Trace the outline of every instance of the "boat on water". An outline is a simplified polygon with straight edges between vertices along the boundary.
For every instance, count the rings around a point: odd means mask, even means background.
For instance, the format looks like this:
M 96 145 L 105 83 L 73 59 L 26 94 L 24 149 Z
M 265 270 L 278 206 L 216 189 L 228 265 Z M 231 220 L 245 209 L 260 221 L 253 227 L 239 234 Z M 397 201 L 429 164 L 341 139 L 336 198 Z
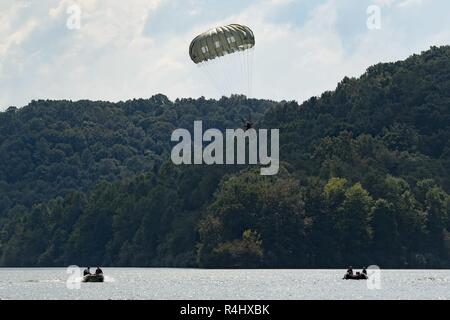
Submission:
M 348 280 L 367 280 L 368 278 L 368 276 L 366 274 L 362 273 L 358 273 L 356 274 L 345 274 L 343 279 Z
M 82 282 L 104 282 L 104 278 L 103 274 L 88 274 L 84 276 Z

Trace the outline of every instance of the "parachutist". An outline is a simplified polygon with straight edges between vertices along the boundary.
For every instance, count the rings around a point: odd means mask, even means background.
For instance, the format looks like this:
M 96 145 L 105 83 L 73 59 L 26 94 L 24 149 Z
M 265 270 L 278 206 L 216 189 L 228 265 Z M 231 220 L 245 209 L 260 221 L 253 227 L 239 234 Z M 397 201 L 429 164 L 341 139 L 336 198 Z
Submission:
M 241 118 L 243 123 L 244 123 L 244 125 L 243 130 L 246 131 L 253 128 L 253 123 L 251 121 L 243 119 L 244 118 Z
M 241 119 L 244 124 L 244 129 L 243 127 L 244 131 L 246 131 L 252 129 L 253 129 L 253 123 L 250 116 L 249 120 L 245 120 L 245 119 L 241 117 Z

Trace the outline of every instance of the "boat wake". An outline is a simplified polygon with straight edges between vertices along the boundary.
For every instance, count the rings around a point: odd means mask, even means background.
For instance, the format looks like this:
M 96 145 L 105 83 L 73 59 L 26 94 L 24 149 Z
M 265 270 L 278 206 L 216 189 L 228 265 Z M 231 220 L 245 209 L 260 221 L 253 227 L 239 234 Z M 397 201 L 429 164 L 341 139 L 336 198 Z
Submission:
M 109 276 L 104 276 L 104 278 L 103 282 L 111 283 L 116 281 L 115 280 L 113 277 Z M 77 282 L 82 282 L 83 284 L 83 281 L 84 277 L 77 277 L 75 278 L 74 278 L 72 282 L 76 283 Z
M 24 282 L 31 283 L 63 283 L 64 281 L 60 279 L 30 279 L 32 280 L 27 280 Z

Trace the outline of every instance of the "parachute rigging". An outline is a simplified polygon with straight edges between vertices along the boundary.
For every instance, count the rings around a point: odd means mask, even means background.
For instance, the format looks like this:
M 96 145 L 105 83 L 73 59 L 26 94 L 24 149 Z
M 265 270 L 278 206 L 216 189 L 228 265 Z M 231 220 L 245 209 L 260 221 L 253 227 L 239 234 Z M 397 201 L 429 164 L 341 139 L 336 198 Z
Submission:
M 252 85 L 252 77 L 253 51 L 255 44 L 255 38 L 252 30 L 248 27 L 237 24 L 231 24 L 225 26 L 217 27 L 209 30 L 199 35 L 192 40 L 189 49 L 189 53 L 193 62 L 198 65 L 205 74 L 211 84 L 212 83 L 221 94 L 245 94 L 251 97 Z

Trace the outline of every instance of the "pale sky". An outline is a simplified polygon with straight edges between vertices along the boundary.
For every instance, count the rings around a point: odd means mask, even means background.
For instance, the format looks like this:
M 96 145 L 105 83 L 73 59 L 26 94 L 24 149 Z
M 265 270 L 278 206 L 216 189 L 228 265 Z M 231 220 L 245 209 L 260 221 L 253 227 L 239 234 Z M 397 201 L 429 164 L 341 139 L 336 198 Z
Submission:
M 210 28 L 231 23 L 244 24 L 253 29 L 256 39 L 253 70 L 253 97 L 277 100 L 296 100 L 300 102 L 326 90 L 332 90 L 344 76 L 359 76 L 372 64 L 399 60 L 428 49 L 432 45 L 450 45 L 450 1 L 444 0 L 196 0 L 0 0 L 0 111 L 12 106 L 21 107 L 36 99 L 86 99 L 115 101 L 149 97 L 158 93 L 174 98 L 206 96 L 216 98 L 221 96 L 220 88 L 209 83 L 204 74 L 189 58 L 188 49 L 192 38 Z M 381 11 L 381 30 L 369 30 L 366 23 L 368 18 L 367 9 L 370 5 L 378 5 Z M 79 29 L 68 29 L 67 22 L 71 15 L 67 10 L 75 4 L 81 9 L 81 24 Z

